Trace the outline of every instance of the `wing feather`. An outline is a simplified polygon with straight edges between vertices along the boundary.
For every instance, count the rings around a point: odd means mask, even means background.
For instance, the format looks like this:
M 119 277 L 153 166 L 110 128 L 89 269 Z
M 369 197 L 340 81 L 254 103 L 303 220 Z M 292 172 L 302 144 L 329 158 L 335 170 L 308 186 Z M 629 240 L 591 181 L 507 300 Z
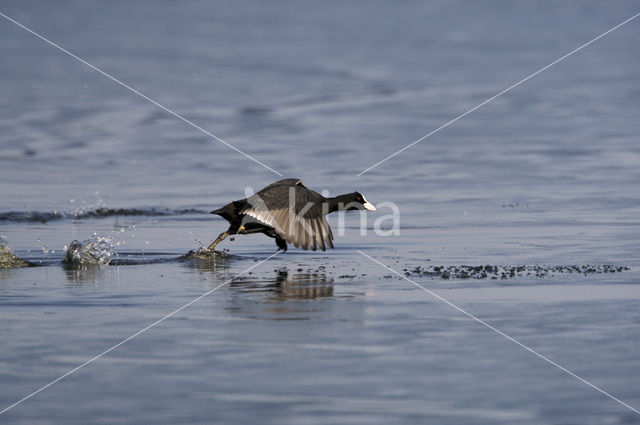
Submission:
M 334 247 L 332 242 L 333 238 L 333 236 L 331 228 L 329 224 L 326 219 L 327 218 L 323 218 L 323 221 L 325 229 L 325 234 L 326 236 L 325 241 L 329 247 L 333 249 Z
M 304 242 L 303 249 L 307 250 L 310 247 L 311 243 L 311 238 L 309 226 L 309 221 L 306 220 L 302 218 L 298 218 L 300 232 L 302 233 Z
M 318 248 L 319 248 L 323 251 L 327 250 L 326 249 L 324 238 L 323 219 L 321 219 L 316 222 L 318 230 L 317 236 L 317 240 Z
M 305 187 L 299 179 L 286 179 L 274 183 L 248 198 L 245 206 L 240 212 L 274 229 L 278 235 L 296 247 L 315 250 L 319 248 L 325 251 L 327 246 L 333 248 L 333 236 L 331 230 L 322 210 L 323 196 Z
M 311 221 L 312 232 L 311 233 L 311 247 L 312 251 L 316 251 L 317 247 L 318 228 L 316 227 L 317 219 L 315 219 Z

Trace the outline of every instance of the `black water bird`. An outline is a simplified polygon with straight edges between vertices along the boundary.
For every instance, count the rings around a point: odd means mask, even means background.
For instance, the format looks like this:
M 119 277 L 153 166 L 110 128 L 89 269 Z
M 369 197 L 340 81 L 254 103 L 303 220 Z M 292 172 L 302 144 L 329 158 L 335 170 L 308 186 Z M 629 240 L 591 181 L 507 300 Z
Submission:
M 232 202 L 210 213 L 224 217 L 230 224 L 229 229 L 221 233 L 207 249 L 212 251 L 217 244 L 230 235 L 260 233 L 275 238 L 278 249 L 287 250 L 287 242 L 297 247 L 314 250 L 319 249 L 325 250 L 327 246 L 333 248 L 333 235 L 325 216 L 333 211 L 365 210 L 376 211 L 375 207 L 366 200 L 363 195 L 357 192 L 326 198 L 320 194 L 307 188 L 300 179 L 284 179 L 271 184 L 247 198 Z

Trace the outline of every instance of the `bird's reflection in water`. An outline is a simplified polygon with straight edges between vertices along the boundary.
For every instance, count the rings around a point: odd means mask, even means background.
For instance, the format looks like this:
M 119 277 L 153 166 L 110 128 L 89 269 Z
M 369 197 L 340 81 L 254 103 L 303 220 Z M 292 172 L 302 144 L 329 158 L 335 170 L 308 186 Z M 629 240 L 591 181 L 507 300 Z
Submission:
M 229 284 L 232 289 L 231 296 L 227 298 L 227 311 L 252 319 L 286 321 L 310 320 L 314 317 L 325 315 L 327 311 L 335 309 L 334 294 L 333 279 L 329 278 L 321 271 L 291 272 L 285 269 L 275 271 L 275 276 L 256 279 L 249 276 L 236 279 Z
M 324 273 L 309 272 L 303 273 L 290 273 L 286 270 L 279 270 L 276 274 L 273 290 L 275 297 L 279 299 L 311 299 L 321 297 L 329 297 L 333 295 L 333 279 L 328 279 Z
M 311 299 L 323 297 L 329 297 L 333 296 L 333 279 L 327 277 L 324 273 L 312 271 L 293 273 L 285 269 L 275 271 L 277 272 L 273 279 L 267 279 L 256 281 L 245 278 L 236 280 L 231 282 L 231 286 L 240 288 L 247 292 L 265 292 L 271 295 L 270 299 L 277 300 Z
M 233 280 L 229 285 L 238 288 L 243 292 L 266 292 L 272 295 L 271 299 L 281 300 L 292 299 L 311 299 L 321 297 L 329 297 L 333 295 L 333 278 L 328 278 L 321 270 L 314 270 L 291 272 L 286 269 L 276 270 L 275 278 L 264 278 L 257 280 L 250 277 L 252 272 Z M 235 256 L 221 252 L 211 253 L 202 250 L 189 253 L 182 258 L 187 266 L 191 267 L 203 273 L 217 272 L 226 270 L 229 266 L 229 262 Z
M 64 268 L 67 280 L 71 286 L 79 286 L 89 284 L 95 284 L 103 272 L 103 266 L 91 264 L 89 265 L 65 265 Z

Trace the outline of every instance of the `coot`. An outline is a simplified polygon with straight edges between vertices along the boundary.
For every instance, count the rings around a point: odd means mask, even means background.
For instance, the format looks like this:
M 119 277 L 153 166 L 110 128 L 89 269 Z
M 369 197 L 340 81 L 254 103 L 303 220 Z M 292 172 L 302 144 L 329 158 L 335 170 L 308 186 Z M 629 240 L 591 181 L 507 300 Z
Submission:
M 300 179 L 282 179 L 271 184 L 248 198 L 232 202 L 212 212 L 226 219 L 230 224 L 229 229 L 221 233 L 207 249 L 212 251 L 217 244 L 230 235 L 260 233 L 274 238 L 279 249 L 287 251 L 287 243 L 306 249 L 316 250 L 318 248 L 324 250 L 328 247 L 333 248 L 333 235 L 325 216 L 333 211 L 365 210 L 376 211 L 375 207 L 366 200 L 362 194 L 355 192 L 327 198 L 305 186 Z

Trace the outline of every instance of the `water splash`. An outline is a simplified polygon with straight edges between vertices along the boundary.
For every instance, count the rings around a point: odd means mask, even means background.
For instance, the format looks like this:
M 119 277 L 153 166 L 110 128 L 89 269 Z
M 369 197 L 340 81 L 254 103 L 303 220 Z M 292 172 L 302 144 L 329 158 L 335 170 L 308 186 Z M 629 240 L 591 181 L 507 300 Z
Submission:
M 231 257 L 231 255 L 223 251 L 209 250 L 203 247 L 200 247 L 195 250 L 191 250 L 185 254 L 182 258 L 187 259 L 195 259 L 207 261 L 213 261 L 221 259 L 227 259 Z
M 63 260 L 64 263 L 77 266 L 96 265 L 109 265 L 114 255 L 114 246 L 111 242 L 111 238 L 94 235 L 90 238 L 81 242 L 75 240 L 70 243 L 69 248 L 65 247 L 65 254 Z
M 106 203 L 99 196 L 100 192 L 96 190 L 95 195 L 96 199 L 93 201 L 82 200 L 81 205 L 77 206 L 73 215 L 76 218 L 85 216 L 87 214 L 96 211 L 101 211 L 108 210 Z M 75 204 L 75 199 L 70 199 L 70 204 Z
M 12 252 L 10 247 L 5 238 L 0 237 L 0 269 L 9 268 L 30 267 L 35 265 L 30 262 L 15 256 Z

